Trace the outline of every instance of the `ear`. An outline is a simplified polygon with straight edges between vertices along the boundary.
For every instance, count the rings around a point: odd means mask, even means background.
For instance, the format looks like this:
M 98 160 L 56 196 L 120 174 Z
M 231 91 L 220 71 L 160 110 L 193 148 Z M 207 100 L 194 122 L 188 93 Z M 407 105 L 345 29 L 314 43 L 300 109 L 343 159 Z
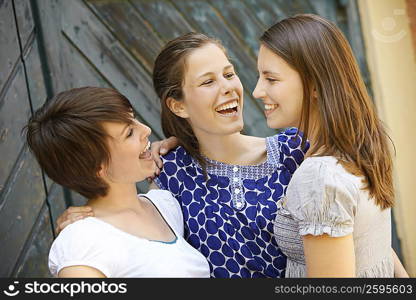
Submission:
M 106 169 L 104 165 L 104 163 L 102 163 L 98 172 L 97 173 L 98 177 L 99 177 L 104 180 L 106 180 L 107 176 Z
M 312 95 L 314 99 L 317 99 L 318 97 L 317 91 L 315 87 L 313 89 Z
M 166 99 L 166 104 L 171 111 L 176 115 L 182 118 L 189 118 L 189 115 L 186 109 L 186 107 L 184 101 L 179 101 L 171 97 L 170 97 Z

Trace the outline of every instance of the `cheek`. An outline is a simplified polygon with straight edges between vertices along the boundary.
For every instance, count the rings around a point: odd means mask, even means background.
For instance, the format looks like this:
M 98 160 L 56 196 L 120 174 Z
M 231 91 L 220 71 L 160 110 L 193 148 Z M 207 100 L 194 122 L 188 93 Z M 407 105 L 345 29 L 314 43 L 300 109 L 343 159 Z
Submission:
M 236 78 L 234 82 L 234 87 L 241 95 L 243 92 L 243 86 L 239 78 Z

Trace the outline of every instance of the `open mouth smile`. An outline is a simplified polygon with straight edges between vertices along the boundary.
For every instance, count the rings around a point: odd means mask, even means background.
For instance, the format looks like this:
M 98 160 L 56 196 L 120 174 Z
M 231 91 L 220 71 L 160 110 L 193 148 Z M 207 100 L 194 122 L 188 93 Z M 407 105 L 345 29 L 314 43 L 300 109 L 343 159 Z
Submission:
M 269 115 L 279 107 L 279 105 L 277 104 L 264 104 L 264 112 L 267 118 L 268 114 Z
M 238 100 L 234 99 L 234 100 L 229 101 L 216 107 L 215 110 L 218 113 L 223 116 L 228 117 L 234 116 L 238 115 L 239 109 L 239 107 Z
M 139 158 L 140 159 L 150 159 L 152 156 L 152 154 L 150 150 L 151 144 L 149 140 L 144 150 L 140 153 Z

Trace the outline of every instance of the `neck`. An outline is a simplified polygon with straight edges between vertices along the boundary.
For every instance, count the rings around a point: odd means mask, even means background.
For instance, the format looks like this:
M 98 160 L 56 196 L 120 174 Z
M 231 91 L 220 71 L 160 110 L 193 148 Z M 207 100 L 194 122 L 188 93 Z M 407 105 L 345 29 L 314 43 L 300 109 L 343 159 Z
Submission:
M 264 139 L 243 135 L 239 132 L 227 135 L 218 135 L 195 133 L 199 143 L 201 153 L 205 156 L 212 160 L 214 160 L 228 164 L 239 165 L 255 164 L 259 163 L 259 152 L 265 155 L 266 154 L 265 141 Z
M 310 120 L 309 125 L 308 139 L 310 143 L 310 149 L 315 149 L 316 144 L 319 131 L 319 126 L 318 119 L 314 114 L 313 116 Z M 324 146 L 323 144 L 319 149 L 316 149 L 315 153 L 310 153 L 310 151 L 308 151 L 307 156 L 314 155 L 319 155 L 320 152 Z
M 110 183 L 108 192 L 106 196 L 102 197 L 95 198 L 88 201 L 88 205 L 92 207 L 94 210 L 99 209 L 100 211 L 113 212 L 128 208 L 136 208 L 141 204 L 138 200 L 137 193 L 137 189 L 134 183 L 123 184 L 119 183 Z

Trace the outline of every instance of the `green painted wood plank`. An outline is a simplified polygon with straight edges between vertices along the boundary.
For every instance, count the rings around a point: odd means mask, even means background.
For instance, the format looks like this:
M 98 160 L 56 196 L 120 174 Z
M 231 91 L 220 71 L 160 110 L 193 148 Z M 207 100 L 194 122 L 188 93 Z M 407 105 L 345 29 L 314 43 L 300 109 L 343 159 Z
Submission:
M 52 221 L 51 221 L 55 226 L 56 224 L 57 218 L 65 211 L 66 207 L 64 199 L 63 187 L 58 184 L 53 182 L 50 187 L 49 185 L 48 188 L 48 200 L 51 206 L 51 211 Z
M 0 58 L 0 92 L 5 88 L 4 86 L 8 80 L 13 69 L 17 63 L 20 55 L 19 48 L 17 30 L 14 18 L 13 12 L 12 1 L 2 1 L 2 5 L 0 7 L 0 43 L 1 47 Z M 0 106 L 2 100 L 0 98 Z M 5 93 L 3 91 L 0 95 Z
M 78 1 L 62 2 L 63 8 L 66 12 L 63 16 L 63 21 L 62 29 L 67 38 L 92 62 L 94 66 L 115 88 L 119 90 L 129 98 L 137 111 L 146 122 L 155 132 L 159 136 L 163 136 L 160 123 L 160 109 L 155 92 L 153 90 L 150 75 L 118 41 L 108 30 L 92 13 L 84 4 Z
M 259 38 L 266 28 L 257 19 L 253 14 L 251 10 L 246 6 L 244 2 L 240 0 L 231 0 L 225 1 L 211 0 L 210 2 L 211 4 L 223 18 L 235 35 L 239 37 L 239 39 L 249 46 L 251 51 L 256 58 L 259 46 L 258 41 Z
M 281 1 L 259 0 L 244 0 L 244 2 L 248 8 L 252 13 L 257 18 L 259 22 L 263 24 L 266 29 L 273 25 L 278 21 L 284 18 L 290 16 L 287 8 L 287 3 Z
M 24 58 L 26 68 L 27 76 L 26 81 L 28 82 L 29 92 L 31 97 L 32 105 L 34 110 L 38 109 L 46 100 L 47 96 L 45 85 L 44 77 L 43 76 L 41 62 L 38 49 L 38 41 L 35 39 L 31 48 L 31 49 Z
M 39 45 L 43 51 L 42 64 L 45 69 L 45 85 L 47 85 L 47 89 L 52 95 L 70 88 L 67 79 L 69 76 L 73 62 L 67 60 L 65 55 L 68 50 L 62 35 L 62 16 L 65 12 L 61 3 L 69 1 L 57 0 L 51 1 L 33 0 L 32 3 L 37 12 L 32 11 L 34 18 L 38 13 L 38 22 L 36 30 L 37 36 L 42 32 L 43 44 Z
M 30 42 L 29 38 L 32 33 L 34 29 L 34 22 L 30 5 L 30 1 L 22 0 L 14 0 L 17 22 L 18 24 L 19 34 L 21 41 L 22 47 L 23 49 L 27 47 L 27 43 Z
M 21 135 L 21 129 L 25 126 L 30 115 L 30 107 L 29 105 L 25 79 L 22 65 L 20 63 L 13 76 L 12 81 L 0 103 L 0 151 L 1 155 L 0 166 L 0 195 L 2 194 L 11 171 L 21 150 L 24 143 L 24 139 Z
M 7 187 L 4 192 L 2 201 L 0 207 L 0 237 L 1 245 L 7 245 L 7 247 L 2 247 L 2 254 L 0 257 L 0 277 L 8 277 L 11 273 L 30 233 L 46 197 L 42 180 L 40 170 L 33 156 L 29 153 L 28 149 L 25 149 L 21 158 L 18 162 Z
M 89 1 L 86 2 L 107 26 L 108 30 L 112 32 L 123 45 L 127 49 L 138 59 L 149 72 L 152 71 L 155 58 L 164 44 L 157 35 L 131 4 L 126 1 L 117 1 L 113 2 L 101 1 Z
M 161 38 L 165 43 L 170 40 L 176 37 L 195 30 L 191 26 L 182 16 L 172 4 L 170 1 L 163 0 L 155 1 L 131 0 L 130 1 L 137 10 L 156 31 Z
M 48 266 L 48 258 L 49 250 L 53 242 L 53 238 L 47 205 L 44 205 L 41 210 L 40 217 L 37 221 L 32 230 L 32 233 L 26 244 L 26 247 L 21 254 L 19 259 L 18 264 L 12 274 L 13 277 L 40 278 L 46 278 L 51 277 Z

